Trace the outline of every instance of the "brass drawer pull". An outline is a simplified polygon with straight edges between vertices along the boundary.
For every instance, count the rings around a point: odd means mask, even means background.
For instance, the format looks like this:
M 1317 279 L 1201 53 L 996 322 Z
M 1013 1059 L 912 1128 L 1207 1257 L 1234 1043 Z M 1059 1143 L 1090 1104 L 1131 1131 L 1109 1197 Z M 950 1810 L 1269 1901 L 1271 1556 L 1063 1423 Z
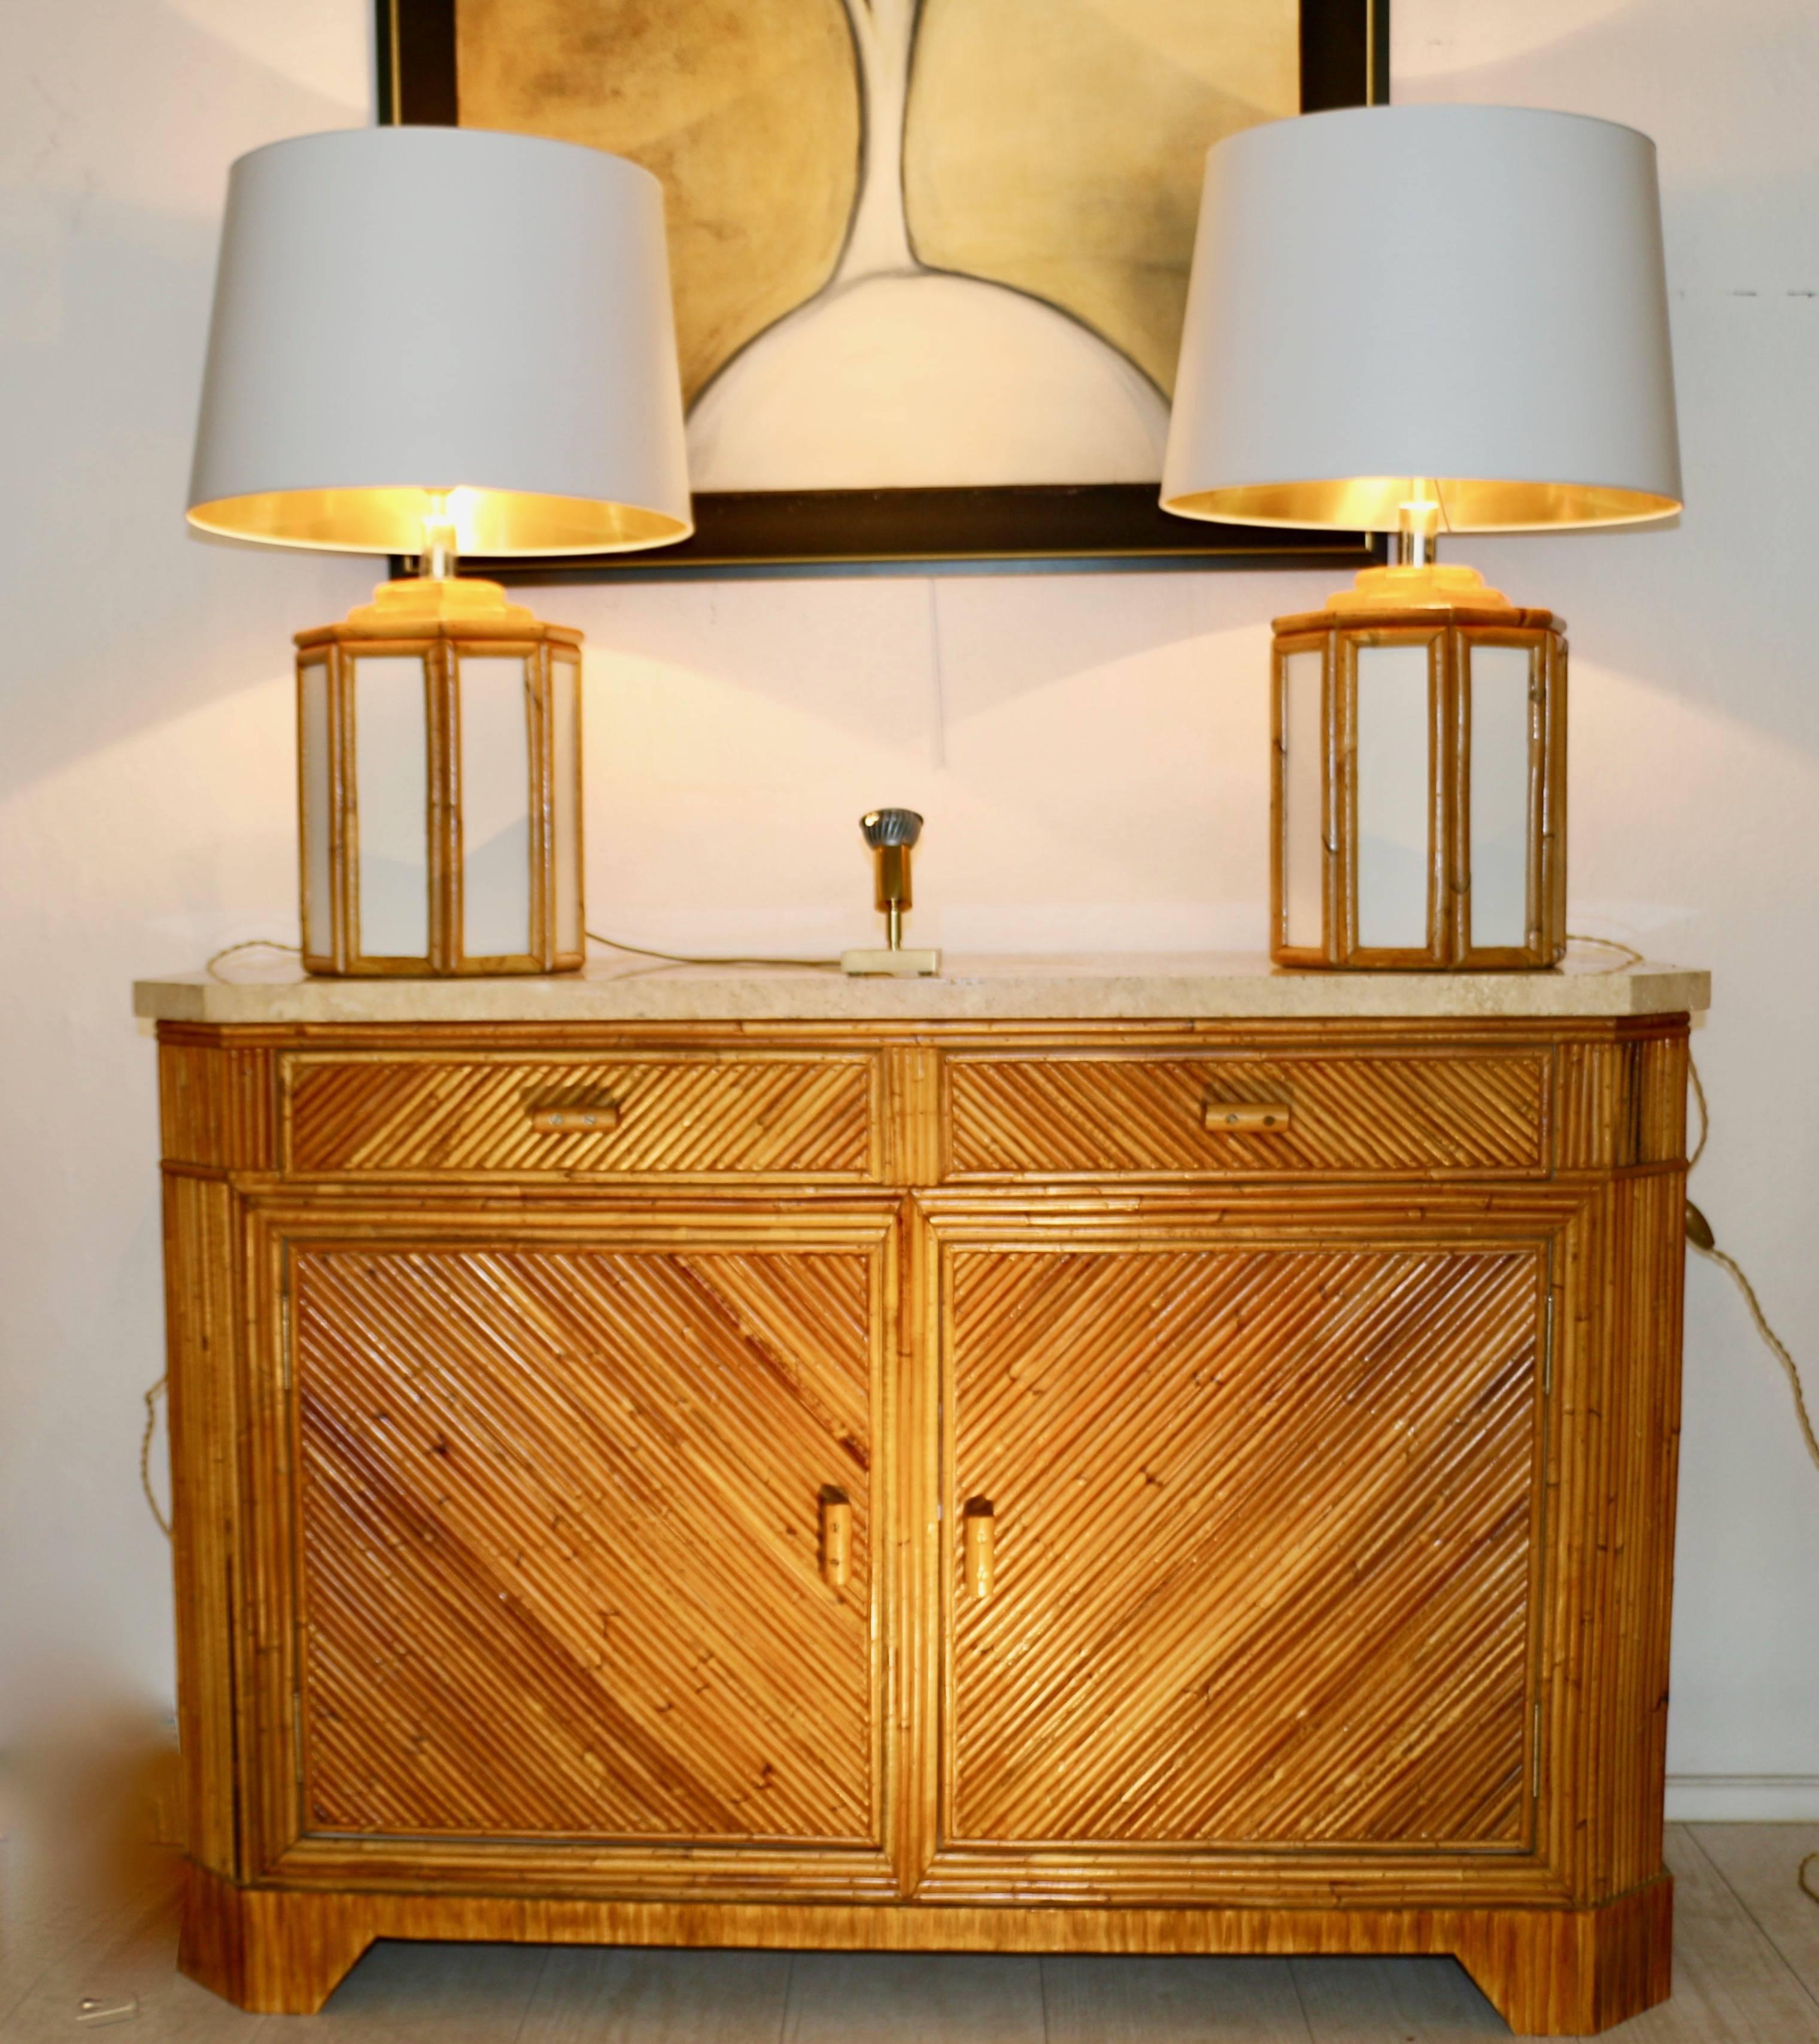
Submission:
M 581 1106 L 533 1107 L 528 1110 L 532 1127 L 540 1132 L 565 1134 L 600 1132 L 617 1128 L 621 1119 L 621 1108 L 617 1102 L 606 1101 Z
M 974 1600 L 983 1601 L 992 1595 L 995 1523 L 993 1507 L 983 1501 L 967 1506 L 963 1519 L 964 1570 L 967 1589 Z
M 1291 1128 L 1294 1117 L 1291 1101 L 1240 1102 L 1208 1098 L 1203 1106 L 1204 1125 L 1209 1132 L 1225 1133 L 1284 1133 Z
M 844 1587 L 849 1573 L 852 1542 L 852 1504 L 842 1493 L 831 1490 L 824 1492 L 821 1500 L 821 1566 L 825 1582 L 836 1591 Z

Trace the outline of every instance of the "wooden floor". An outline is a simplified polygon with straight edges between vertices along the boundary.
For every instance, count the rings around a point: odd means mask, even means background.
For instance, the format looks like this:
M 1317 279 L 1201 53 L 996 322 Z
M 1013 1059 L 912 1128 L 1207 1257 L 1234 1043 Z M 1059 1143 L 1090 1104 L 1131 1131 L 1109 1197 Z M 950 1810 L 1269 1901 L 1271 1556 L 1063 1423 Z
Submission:
M 1452 1960 L 1148 1959 L 799 1955 L 383 1944 L 370 1952 L 317 2018 L 247 2016 L 175 1973 L 175 1923 L 167 1896 L 155 1891 L 107 1909 L 35 1903 L 20 1878 L 16 1847 L 0 1844 L 0 2034 L 5 2044 L 43 2044 L 85 2034 L 78 2013 L 85 1998 L 109 2007 L 138 2006 L 111 2034 L 126 2044 L 1444 2044 L 1509 2033 Z M 1606 2035 L 1628 2044 L 1819 2044 L 1819 1908 L 1795 1887 L 1798 1860 L 1819 1847 L 1819 1825 L 1674 1827 L 1668 1858 L 1678 1879 L 1675 1993 L 1671 2002 Z

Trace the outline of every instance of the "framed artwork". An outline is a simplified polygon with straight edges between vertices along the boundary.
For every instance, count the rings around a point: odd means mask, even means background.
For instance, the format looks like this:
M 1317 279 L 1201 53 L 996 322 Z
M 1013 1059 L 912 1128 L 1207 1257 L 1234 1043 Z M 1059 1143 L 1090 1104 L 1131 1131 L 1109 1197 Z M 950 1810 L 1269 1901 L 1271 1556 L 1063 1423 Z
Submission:
M 514 579 L 977 567 L 1358 566 L 1375 553 L 1368 536 L 1206 525 L 1163 513 L 1157 494 L 1206 149 L 1255 122 L 1386 98 L 1389 0 L 378 0 L 381 118 L 509 129 L 586 143 L 644 163 L 664 184 L 698 532 L 687 543 L 644 554 L 533 564 L 473 563 Z

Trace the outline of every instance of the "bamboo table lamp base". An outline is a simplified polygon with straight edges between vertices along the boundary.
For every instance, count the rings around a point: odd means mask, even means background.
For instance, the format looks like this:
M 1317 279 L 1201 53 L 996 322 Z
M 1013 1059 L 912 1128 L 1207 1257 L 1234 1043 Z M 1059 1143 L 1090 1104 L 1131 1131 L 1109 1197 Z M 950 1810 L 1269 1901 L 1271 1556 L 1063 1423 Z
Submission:
M 1565 952 L 1567 646 L 1563 621 L 1545 609 L 1518 609 L 1458 570 L 1434 602 L 1419 573 L 1364 571 L 1359 590 L 1335 595 L 1324 610 L 1276 619 L 1273 657 L 1271 949 L 1276 962 L 1290 966 L 1506 970 L 1557 965 Z
M 436 976 L 579 971 L 584 962 L 580 633 L 541 621 L 490 582 L 441 580 L 390 583 L 342 622 L 297 635 L 303 962 L 310 972 L 344 976 Z

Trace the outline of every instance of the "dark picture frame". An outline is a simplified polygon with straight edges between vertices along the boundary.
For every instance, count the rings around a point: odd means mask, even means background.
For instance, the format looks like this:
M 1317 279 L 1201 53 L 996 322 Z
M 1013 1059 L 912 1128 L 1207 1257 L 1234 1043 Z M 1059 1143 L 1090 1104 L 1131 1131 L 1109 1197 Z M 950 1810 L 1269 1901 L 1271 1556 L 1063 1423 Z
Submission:
M 468 571 L 521 583 L 786 574 L 1267 568 L 1352 570 L 1386 557 L 1379 536 L 1206 524 L 1164 513 L 1152 482 L 856 490 L 696 491 L 697 530 L 687 541 L 651 551 L 541 559 L 464 559 Z M 377 0 L 378 106 L 381 124 L 460 125 L 456 0 Z M 1388 102 L 1389 0 L 1300 0 L 1302 112 Z

